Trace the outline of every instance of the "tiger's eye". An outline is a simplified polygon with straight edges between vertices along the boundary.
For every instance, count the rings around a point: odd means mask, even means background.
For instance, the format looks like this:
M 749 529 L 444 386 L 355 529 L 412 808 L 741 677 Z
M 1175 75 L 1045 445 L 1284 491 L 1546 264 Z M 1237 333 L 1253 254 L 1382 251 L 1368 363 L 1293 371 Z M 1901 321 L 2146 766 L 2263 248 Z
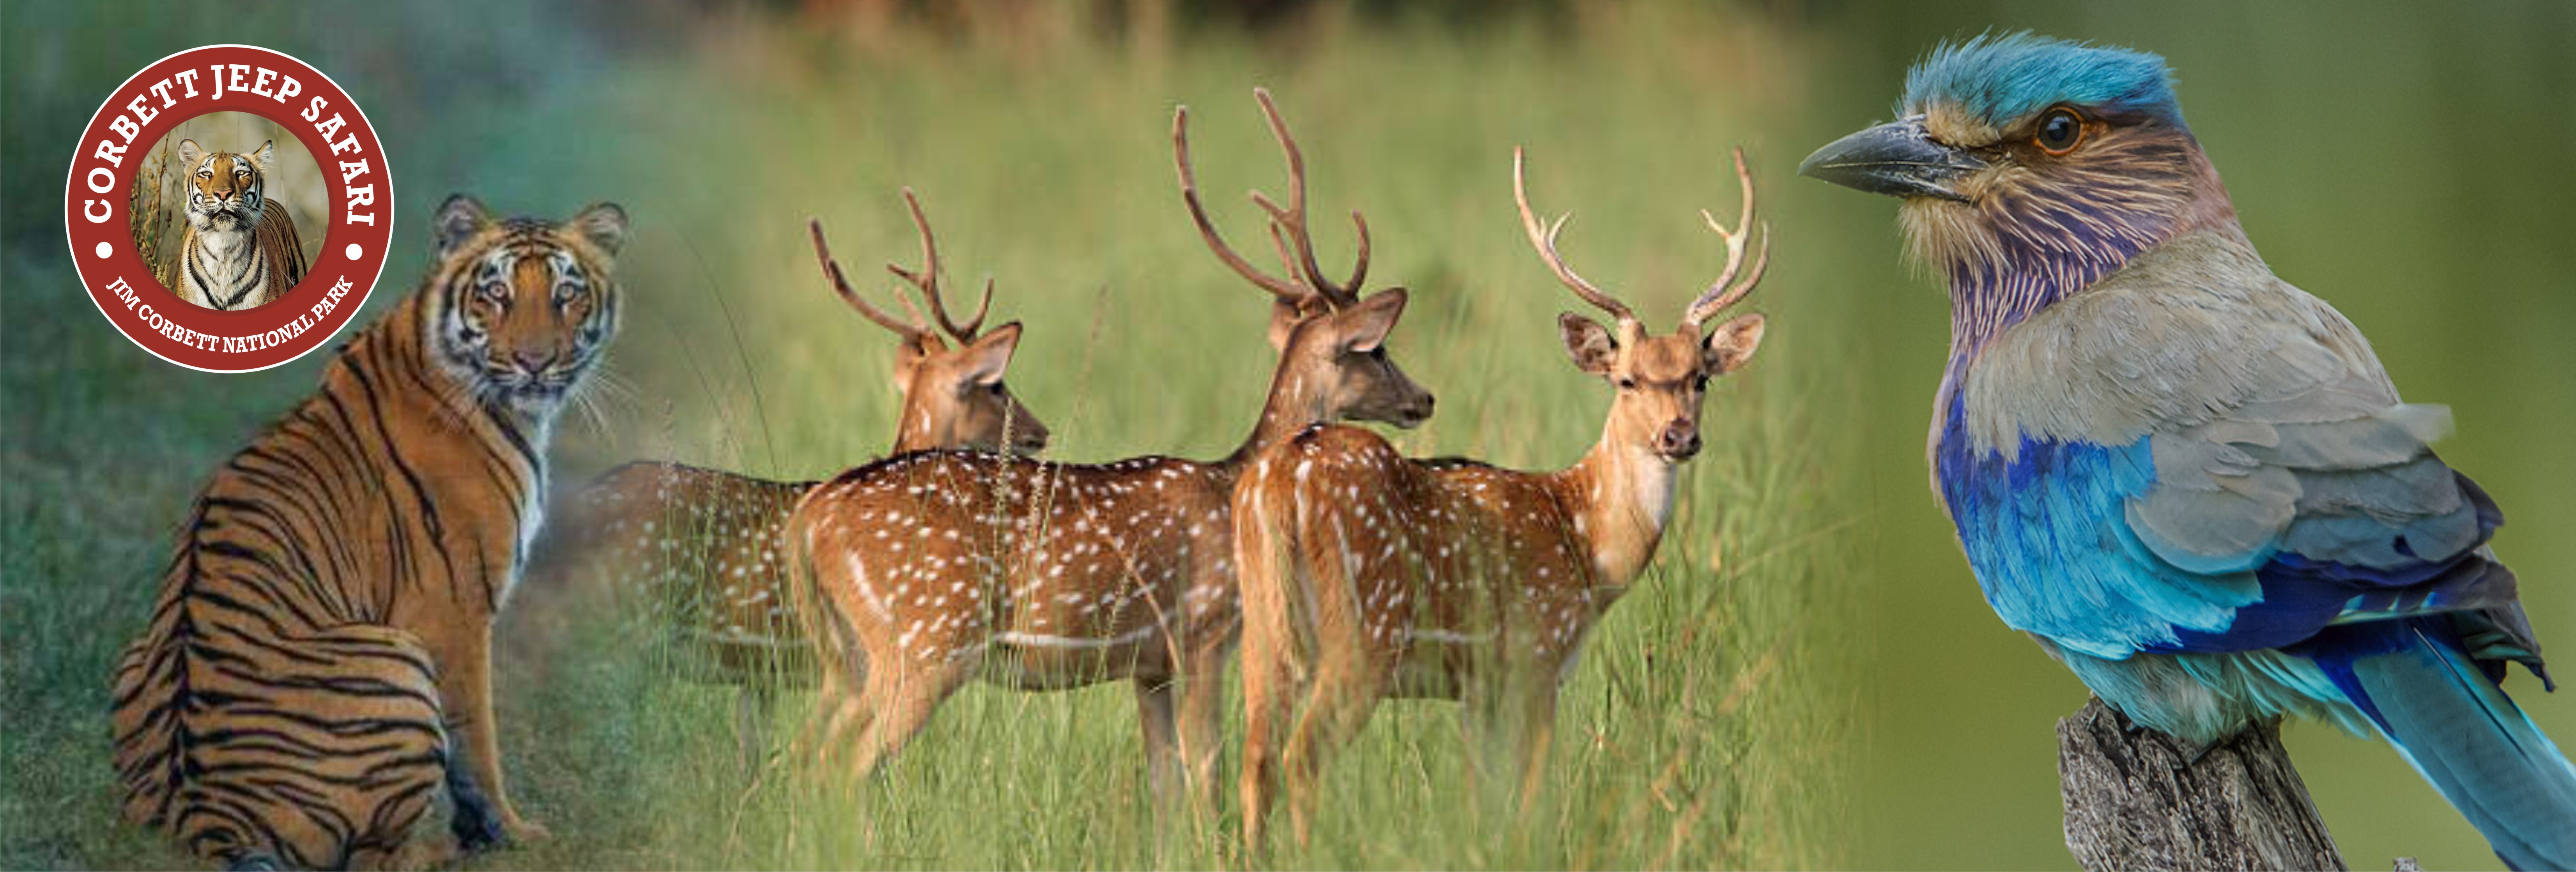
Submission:
M 2083 122 L 2073 111 L 2061 108 L 2051 111 L 2041 122 L 2033 141 L 2050 155 L 2063 155 L 2072 151 L 2081 143 L 2084 131 Z

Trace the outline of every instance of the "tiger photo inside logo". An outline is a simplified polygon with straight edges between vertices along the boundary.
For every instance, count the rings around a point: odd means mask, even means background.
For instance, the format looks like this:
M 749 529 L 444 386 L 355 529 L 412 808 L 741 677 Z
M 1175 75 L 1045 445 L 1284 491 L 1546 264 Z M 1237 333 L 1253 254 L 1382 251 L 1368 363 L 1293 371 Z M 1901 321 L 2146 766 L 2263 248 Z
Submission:
M 254 309 L 286 295 L 302 278 L 323 247 L 329 204 L 320 166 L 296 136 L 269 119 L 249 113 L 215 112 L 181 122 L 147 153 L 133 185 L 131 214 L 135 246 L 164 288 L 189 304 L 228 312 Z

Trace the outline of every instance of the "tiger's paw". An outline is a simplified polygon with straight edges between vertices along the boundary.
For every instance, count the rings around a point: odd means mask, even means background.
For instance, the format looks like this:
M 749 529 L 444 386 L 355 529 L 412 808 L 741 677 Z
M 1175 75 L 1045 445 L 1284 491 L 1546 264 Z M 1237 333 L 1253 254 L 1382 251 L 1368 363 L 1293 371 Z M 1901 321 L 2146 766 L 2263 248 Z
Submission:
M 523 819 L 510 819 L 503 824 L 503 831 L 511 847 L 526 847 L 544 842 L 552 838 L 551 830 L 541 824 Z
M 460 813 L 450 821 L 457 847 L 464 853 L 478 853 L 501 847 L 506 837 L 506 831 L 497 818 L 486 815 Z
M 444 868 L 460 860 L 465 855 L 456 841 L 426 836 L 410 839 L 390 848 L 361 848 L 352 852 L 348 866 L 353 869 L 406 872 Z
M 477 793 L 460 791 L 455 794 L 457 800 L 449 823 L 457 848 L 464 853 L 478 853 L 501 847 L 509 835 L 506 821 Z

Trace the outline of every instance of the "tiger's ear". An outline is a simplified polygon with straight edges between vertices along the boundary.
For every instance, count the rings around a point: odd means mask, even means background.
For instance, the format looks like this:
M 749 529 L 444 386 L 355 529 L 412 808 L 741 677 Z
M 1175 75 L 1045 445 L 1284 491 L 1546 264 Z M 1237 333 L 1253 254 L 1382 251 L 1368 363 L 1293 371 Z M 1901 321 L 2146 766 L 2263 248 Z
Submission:
M 187 166 L 192 173 L 196 164 L 206 155 L 203 149 L 191 139 L 182 139 L 177 146 L 177 154 L 180 161 Z
M 570 226 L 585 236 L 593 244 L 612 256 L 621 248 L 628 231 L 628 218 L 622 207 L 612 202 L 600 202 L 586 208 L 571 220 Z
M 437 257 L 444 258 L 451 254 L 457 247 L 489 225 L 491 221 L 483 205 L 471 196 L 461 193 L 452 195 L 439 209 L 433 223 L 434 241 Z
M 263 145 L 250 156 L 255 165 L 264 173 L 272 169 L 275 152 L 273 141 L 263 141 Z

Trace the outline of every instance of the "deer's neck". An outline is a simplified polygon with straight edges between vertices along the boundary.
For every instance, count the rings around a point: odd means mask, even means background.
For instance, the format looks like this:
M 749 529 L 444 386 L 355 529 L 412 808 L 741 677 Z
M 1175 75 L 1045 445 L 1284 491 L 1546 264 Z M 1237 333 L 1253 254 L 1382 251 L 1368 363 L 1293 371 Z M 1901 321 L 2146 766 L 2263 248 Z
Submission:
M 1261 452 L 1324 420 L 1327 412 L 1325 397 L 1289 366 L 1284 355 L 1280 367 L 1276 369 L 1259 416 L 1251 431 L 1235 451 L 1218 464 L 1229 471 L 1239 468 Z
M 931 415 L 908 404 L 899 413 L 898 436 L 889 452 L 891 456 L 944 447 L 949 441 L 938 438 L 939 434 L 934 432 L 934 422 Z
M 1612 587 L 1627 587 L 1652 559 L 1671 514 L 1678 475 L 1677 466 L 1647 450 L 1604 437 L 1580 462 L 1556 475 L 1556 486 L 1571 515 L 1577 519 L 1577 534 L 1585 539 L 1601 584 Z

